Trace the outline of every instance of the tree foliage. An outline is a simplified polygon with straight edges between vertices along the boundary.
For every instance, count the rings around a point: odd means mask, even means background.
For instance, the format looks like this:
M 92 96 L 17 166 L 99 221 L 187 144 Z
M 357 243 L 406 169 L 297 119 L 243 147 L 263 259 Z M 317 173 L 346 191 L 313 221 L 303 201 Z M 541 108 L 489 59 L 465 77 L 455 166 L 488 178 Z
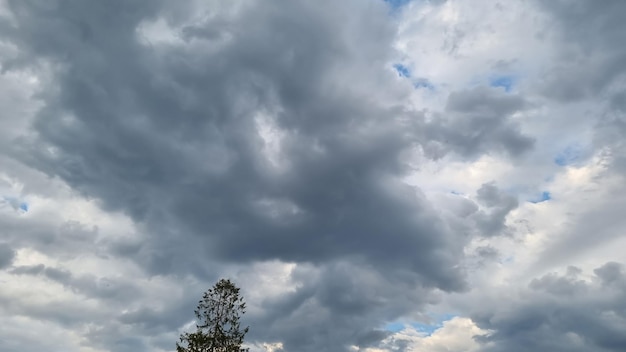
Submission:
M 245 313 L 245 303 L 239 293 L 239 289 L 228 279 L 221 279 L 212 288 L 205 292 L 194 312 L 197 318 L 196 331 L 192 333 L 185 333 L 180 336 L 180 341 L 176 344 L 177 352 L 245 352 L 248 350 L 241 347 L 245 335 L 248 331 L 248 327 L 241 329 L 240 324 L 240 316 Z

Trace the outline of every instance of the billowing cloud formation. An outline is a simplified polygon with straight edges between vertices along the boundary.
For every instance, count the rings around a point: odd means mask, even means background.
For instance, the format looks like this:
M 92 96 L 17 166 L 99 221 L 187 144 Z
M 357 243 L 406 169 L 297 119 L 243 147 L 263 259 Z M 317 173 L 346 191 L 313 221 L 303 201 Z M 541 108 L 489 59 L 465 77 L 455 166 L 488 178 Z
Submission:
M 183 253 L 196 250 L 218 259 L 241 261 L 273 259 L 317 262 L 347 255 L 362 256 L 369 261 L 409 268 L 441 288 L 457 289 L 462 286 L 459 275 L 453 271 L 457 254 L 437 254 L 461 241 L 442 224 L 423 197 L 398 181 L 406 171 L 399 154 L 419 141 L 404 133 L 422 116 L 400 110 L 398 98 L 372 99 L 376 91 L 366 87 L 393 86 L 392 76 L 385 70 L 392 35 L 383 4 L 359 10 L 358 17 L 371 24 L 369 31 L 354 31 L 335 16 L 355 16 L 346 9 L 323 10 L 294 2 L 273 9 L 261 4 L 247 4 L 228 19 L 214 21 L 210 18 L 169 20 L 180 41 L 166 44 L 152 43 L 147 29 L 154 20 L 155 4 L 138 2 L 133 5 L 112 2 L 100 11 L 81 6 L 41 8 L 24 3 L 16 4 L 15 40 L 24 48 L 23 55 L 47 58 L 61 66 L 53 72 L 57 90 L 45 95 L 46 105 L 36 118 L 36 139 L 22 141 L 19 151 L 35 157 L 31 164 L 50 174 L 58 175 L 74 188 L 101 199 L 108 209 L 121 210 L 149 226 L 156 247 L 179 235 L 187 237 L 170 255 L 181 255 L 181 270 L 186 269 Z M 166 263 L 156 263 L 138 249 L 155 274 L 172 270 Z M 350 78 L 373 63 L 376 72 L 356 79 Z M 372 46 L 353 45 L 361 39 L 375 37 Z M 103 13 L 109 13 L 113 22 L 104 22 Z M 177 233 L 158 233 L 173 227 Z M 302 21 L 292 19 L 300 13 Z M 174 16 L 167 11 L 159 16 Z
M 241 285 L 250 307 L 245 321 L 252 326 L 247 340 L 255 352 L 265 345 L 289 351 L 487 350 L 559 348 L 614 351 L 623 346 L 610 319 L 621 324 L 616 296 L 588 294 L 617 287 L 624 273 L 615 249 L 624 224 L 617 211 L 626 201 L 623 185 L 623 49 L 614 43 L 624 31 L 620 2 L 564 2 L 414 1 L 357 0 L 317 3 L 305 1 L 109 1 L 98 4 L 75 0 L 8 1 L 0 5 L 1 66 L 0 97 L 0 196 L 15 199 L 10 207 L 0 207 L 0 280 L 12 283 L 0 296 L 3 324 L 17 327 L 0 331 L 0 350 L 13 351 L 26 344 L 35 350 L 100 351 L 170 351 L 179 333 L 190 327 L 194 303 L 216 278 L 228 275 Z M 433 314 L 453 317 L 428 336 L 408 324 L 402 332 L 388 329 L 390 322 L 431 322 Z M 28 325 L 51 332 L 48 346 L 29 343 Z M 589 281 L 573 268 L 564 277 L 549 273 L 566 266 L 597 269 Z M 565 324 L 574 317 L 595 327 L 587 330 Z M 522 299 L 508 293 L 521 289 L 528 295 Z M 550 307 L 556 296 L 562 306 Z M 586 13 L 591 20 L 577 25 Z M 491 299 L 500 291 L 504 300 Z
M 580 269 L 569 266 L 566 275 L 548 274 L 530 282 L 529 289 L 517 302 L 508 302 L 509 306 L 506 310 L 480 312 L 474 318 L 480 328 L 495 331 L 490 334 L 480 336 L 479 340 L 485 344 L 484 351 L 528 351 L 532 350 L 569 351 L 621 351 L 626 345 L 626 340 L 622 333 L 626 325 L 626 317 L 624 313 L 624 297 L 626 278 L 623 265 L 613 262 L 609 262 L 595 270 L 590 282 L 579 278 Z

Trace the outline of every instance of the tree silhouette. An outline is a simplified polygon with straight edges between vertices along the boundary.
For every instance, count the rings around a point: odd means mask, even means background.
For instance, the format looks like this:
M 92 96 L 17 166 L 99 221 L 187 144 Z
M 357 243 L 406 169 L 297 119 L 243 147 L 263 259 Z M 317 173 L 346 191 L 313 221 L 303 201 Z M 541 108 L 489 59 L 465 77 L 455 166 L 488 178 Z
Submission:
M 180 341 L 176 345 L 177 352 L 244 352 L 248 350 L 241 347 L 245 335 L 248 331 L 248 327 L 241 329 L 240 324 L 240 315 L 245 314 L 245 303 L 239 293 L 239 289 L 228 279 L 221 279 L 212 288 L 205 292 L 194 312 L 198 320 L 195 332 L 181 334 Z

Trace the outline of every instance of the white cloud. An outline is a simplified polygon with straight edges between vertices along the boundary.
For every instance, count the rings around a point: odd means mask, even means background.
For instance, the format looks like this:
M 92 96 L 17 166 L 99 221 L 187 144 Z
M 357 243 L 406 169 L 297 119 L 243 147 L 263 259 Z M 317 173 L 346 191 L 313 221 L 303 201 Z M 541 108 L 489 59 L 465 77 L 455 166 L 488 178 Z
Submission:
M 419 352 L 469 352 L 478 351 L 480 346 L 473 337 L 487 332 L 477 327 L 470 319 L 461 317 L 455 317 L 451 319 L 443 322 L 441 327 L 430 334 L 425 333 L 410 327 L 393 334 L 384 340 L 384 344 L 390 349 L 378 349 L 370 348 L 362 350 L 368 352 L 374 352 L 393 351 L 400 347 L 402 351 Z

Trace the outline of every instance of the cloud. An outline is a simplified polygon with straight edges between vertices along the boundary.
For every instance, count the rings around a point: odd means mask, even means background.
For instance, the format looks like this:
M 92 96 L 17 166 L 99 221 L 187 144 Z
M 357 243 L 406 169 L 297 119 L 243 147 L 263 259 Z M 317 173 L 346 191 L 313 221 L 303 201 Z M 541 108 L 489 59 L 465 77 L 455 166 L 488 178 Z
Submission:
M 471 320 L 466 318 L 455 317 L 442 323 L 442 326 L 430 334 L 426 335 L 416 329 L 410 328 L 405 329 L 391 336 L 385 340 L 386 347 L 393 351 L 411 351 L 422 352 L 431 351 L 444 352 L 479 351 L 479 345 L 475 340 L 475 336 L 485 332 L 476 326 Z
M 512 115 L 525 109 L 527 103 L 523 97 L 511 95 L 494 89 L 479 87 L 471 90 L 455 91 L 450 94 L 447 100 L 445 114 L 437 114 L 432 122 L 425 126 L 424 130 L 432 142 L 440 143 L 444 151 L 452 151 L 465 157 L 474 157 L 496 151 L 505 151 L 509 156 L 517 157 L 532 149 L 534 142 L 533 138 L 523 135 L 516 124 L 510 119 Z
M 406 128 L 405 114 L 419 120 L 421 114 L 402 111 L 400 98 L 406 94 L 386 69 L 394 30 L 383 3 L 364 6 L 351 2 L 316 8 L 302 2 L 287 2 L 274 6 L 251 3 L 215 11 L 218 18 L 193 16 L 194 8 L 171 9 L 156 2 L 111 2 L 93 9 L 75 2 L 44 6 L 36 2 L 10 3 L 14 22 L 2 31 L 20 50 L 20 59 L 8 65 L 33 65 L 31 69 L 46 70 L 39 63 L 48 62 L 52 83 L 39 94 L 43 104 L 33 124 L 36 134 L 19 139 L 12 151 L 33 168 L 60 179 L 75 190 L 99 200 L 105 211 L 119 211 L 127 214 L 149 234 L 144 243 L 109 252 L 103 248 L 105 255 L 125 256 L 152 275 L 181 275 L 190 271 L 209 279 L 199 268 L 214 262 L 246 263 L 269 260 L 313 264 L 318 270 L 317 288 L 307 285 L 298 290 L 294 307 L 272 307 L 271 316 L 280 321 L 276 331 L 287 348 L 305 351 L 372 342 L 385 336 L 372 329 L 402 313 L 404 309 L 391 309 L 392 299 L 421 306 L 431 290 L 458 291 L 466 289 L 460 263 L 464 239 L 448 227 L 420 192 L 400 180 L 409 170 L 400 160 L 403 153 L 422 141 L 409 135 L 398 139 Z M 47 267 L 41 272 L 51 280 L 87 296 L 105 299 L 98 280 Z M 332 314 L 317 316 L 317 334 L 305 339 L 287 315 L 310 314 L 311 310 L 328 309 Z M 264 139 L 259 122 L 278 132 L 277 166 L 261 151 L 270 141 Z M 147 28 L 162 20 L 175 42 L 160 44 Z M 371 281 L 348 280 L 358 272 L 357 262 L 367 264 Z M 321 338 L 322 332 L 331 320 L 336 325 L 337 336 Z M 397 289 L 371 296 L 352 297 L 388 285 Z M 372 315 L 374 302 L 386 308 L 385 314 Z M 120 343 L 140 350 L 144 345 L 129 340 Z M 424 292 L 404 299 L 405 291 Z M 350 269 L 335 271 L 335 262 Z M 348 330 L 354 341 L 339 341 L 346 338 Z M 81 235 L 69 241 L 78 246 Z M 69 240 L 66 234 L 59 233 L 58 239 Z M 133 294 L 123 287 L 119 294 Z M 380 95 L 382 85 L 390 93 Z
M 530 282 L 529 290 L 505 303 L 509 308 L 484 307 L 482 311 L 475 313 L 473 319 L 480 328 L 493 331 L 479 338 L 482 345 L 481 351 L 523 351 L 540 350 L 563 351 L 622 351 L 626 343 L 620 332 L 626 324 L 626 317 L 620 313 L 623 309 L 623 288 L 624 282 L 623 265 L 611 262 L 596 269 L 590 280 L 579 278 L 580 269 L 570 268 L 565 275 L 549 274 Z
M 626 51 L 619 46 L 613 45 L 626 33 L 626 29 L 621 20 L 621 12 L 625 9 L 624 4 L 618 1 L 610 1 L 599 4 L 591 1 L 583 0 L 571 4 L 561 1 L 545 4 L 538 2 L 540 6 L 546 9 L 554 18 L 559 30 L 557 35 L 561 36 L 563 40 L 569 42 L 572 46 L 562 46 L 562 58 L 546 78 L 546 95 L 558 99 L 569 101 L 605 93 L 612 83 L 624 73 L 623 59 Z
M 15 256 L 15 252 L 8 244 L 4 243 L 0 243 L 0 269 L 6 268 L 7 267 L 11 265 L 13 261 Z
M 501 87 L 506 92 L 510 92 L 513 87 L 515 82 L 515 78 L 510 76 L 499 76 L 492 78 L 490 81 L 490 85 L 493 87 Z
M 14 351 L 24 346 L 41 351 L 42 347 L 25 342 L 50 331 L 50 349 L 73 351 L 171 351 L 179 333 L 193 326 L 193 308 L 201 295 L 218 277 L 231 277 L 240 285 L 248 303 L 249 344 L 256 352 L 265 346 L 286 351 L 380 351 L 621 350 L 623 267 L 621 263 L 624 153 L 623 34 L 622 2 L 438 1 L 355 0 L 315 4 L 305 1 L 188 1 L 115 0 L 95 5 L 75 0 L 52 1 L 0 1 L 0 191 L 8 206 L 0 207 L 0 282 L 7 287 L 0 295 L 0 350 Z M 412 326 L 395 332 L 384 328 L 396 322 L 426 322 L 433 315 L 449 319 L 429 335 Z M 32 326 L 33 334 L 9 327 Z

